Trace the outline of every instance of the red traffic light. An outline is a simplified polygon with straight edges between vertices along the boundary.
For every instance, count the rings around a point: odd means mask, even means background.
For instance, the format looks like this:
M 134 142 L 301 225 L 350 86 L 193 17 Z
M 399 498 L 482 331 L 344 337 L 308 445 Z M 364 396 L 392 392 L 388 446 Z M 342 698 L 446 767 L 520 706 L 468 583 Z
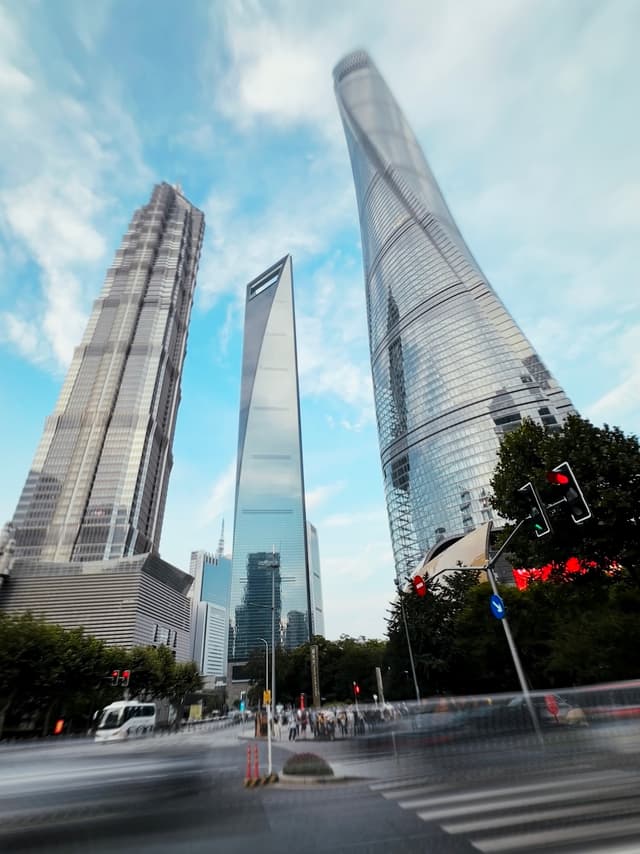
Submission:
M 412 579 L 412 583 L 415 593 L 420 597 L 425 597 L 427 590 L 426 585 L 424 579 L 421 575 L 417 574 Z
M 355 682 L 353 684 L 354 693 L 356 696 L 360 694 L 360 689 L 359 685 Z
M 549 483 L 560 486 L 565 486 L 569 485 L 570 481 L 569 477 L 565 474 L 561 472 L 554 471 L 550 471 L 546 473 L 546 478 Z
M 118 684 L 119 679 L 120 675 L 120 671 L 118 670 L 112 670 L 110 676 L 112 685 L 117 686 Z
M 121 680 L 121 684 L 125 687 L 129 685 L 130 675 L 130 670 L 127 669 L 122 671 Z

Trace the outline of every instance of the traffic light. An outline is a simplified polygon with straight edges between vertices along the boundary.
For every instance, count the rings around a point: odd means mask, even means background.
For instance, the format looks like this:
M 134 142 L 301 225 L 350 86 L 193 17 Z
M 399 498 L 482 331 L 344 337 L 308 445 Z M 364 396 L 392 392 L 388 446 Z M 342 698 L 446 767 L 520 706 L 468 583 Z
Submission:
M 130 670 L 127 669 L 122 671 L 121 680 L 121 685 L 126 688 L 129 684 L 130 678 Z
M 360 693 L 360 688 L 358 684 L 354 681 L 353 683 L 353 687 L 354 695 L 357 697 Z
M 120 672 L 119 670 L 113 670 L 112 669 L 110 679 L 111 677 L 111 683 L 113 686 L 117 686 L 119 682 Z
M 568 462 L 564 461 L 547 474 L 547 479 L 561 496 L 559 501 L 563 500 L 567 502 L 574 523 L 580 524 L 591 518 L 592 514 L 573 472 Z
M 417 574 L 411 578 L 414 591 L 420 597 L 424 597 L 427 591 L 427 590 L 424 578 L 419 574 Z
M 517 490 L 522 494 L 527 506 L 529 513 L 527 518 L 531 519 L 536 537 L 541 538 L 551 532 L 551 526 L 544 506 L 542 503 L 535 487 L 530 481 Z

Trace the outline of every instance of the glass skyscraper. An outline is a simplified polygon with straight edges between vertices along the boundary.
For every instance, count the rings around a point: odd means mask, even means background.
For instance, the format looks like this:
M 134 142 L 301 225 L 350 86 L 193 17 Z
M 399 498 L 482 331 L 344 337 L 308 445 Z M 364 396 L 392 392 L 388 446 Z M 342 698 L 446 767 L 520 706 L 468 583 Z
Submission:
M 525 416 L 551 427 L 559 425 L 574 407 L 527 340 L 487 281 L 460 234 L 415 137 L 383 78 L 365 51 L 356 51 L 340 61 L 334 70 L 334 84 L 351 160 L 360 220 L 374 394 L 387 505 L 397 576 L 412 570 L 434 543 L 446 536 L 468 532 L 494 515 L 489 505 L 489 486 L 502 436 L 519 425 Z
M 276 644 L 291 648 L 309 640 L 312 613 L 307 550 L 292 268 L 291 257 L 286 256 L 248 284 L 246 294 L 236 484 L 228 656 L 231 663 L 246 661 L 252 651 L 262 646 L 261 637 L 271 644 L 273 611 Z
M 192 604 L 191 625 L 192 657 L 203 675 L 222 677 L 226 675 L 228 632 L 228 609 L 231 574 L 231 559 L 223 554 L 223 541 L 221 537 L 220 549 L 214 554 L 200 550 L 191 553 L 190 573 L 195 579 L 191 592 Z
M 172 458 L 172 447 L 191 307 L 204 228 L 204 215 L 184 197 L 178 187 L 163 183 L 154 188 L 150 202 L 135 213 L 89 319 L 83 340 L 75 353 L 55 409 L 46 421 L 43 435 L 14 516 L 16 558 L 58 562 L 97 561 L 158 552 Z
M 310 584 L 312 608 L 312 635 L 318 635 L 323 636 L 325 632 L 321 576 L 319 544 L 318 536 L 316 527 L 307 521 L 307 536 L 308 558 L 310 578 Z

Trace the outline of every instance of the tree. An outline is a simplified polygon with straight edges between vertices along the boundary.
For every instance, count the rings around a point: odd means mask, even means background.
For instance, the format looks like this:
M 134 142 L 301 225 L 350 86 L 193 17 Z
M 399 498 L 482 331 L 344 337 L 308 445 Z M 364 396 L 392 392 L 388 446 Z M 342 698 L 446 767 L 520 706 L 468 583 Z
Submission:
M 385 685 L 385 694 L 390 698 L 405 699 L 414 695 L 414 689 L 411 678 L 407 640 L 402 613 L 402 604 L 404 606 L 414 657 L 418 682 L 421 694 L 440 694 L 452 690 L 452 659 L 457 617 L 464 607 L 468 595 L 478 582 L 478 572 L 466 570 L 449 574 L 446 584 L 442 579 L 427 583 L 427 595 L 420 598 L 413 590 L 408 593 L 400 593 L 393 606 L 388 626 L 388 646 L 386 662 L 389 683 Z
M 551 511 L 552 535 L 539 539 L 524 533 L 513 540 L 509 552 L 516 566 L 525 567 L 542 566 L 551 563 L 562 566 L 569 557 L 576 557 L 594 567 L 595 571 L 608 571 L 614 562 L 623 566 L 638 580 L 640 567 L 640 446 L 636 436 L 627 436 L 618 428 L 598 428 L 578 416 L 570 416 L 560 430 L 551 430 L 526 419 L 521 427 L 506 436 L 501 444 L 498 463 L 491 483 L 494 495 L 492 504 L 505 519 L 522 519 L 518 488 L 530 480 L 537 486 L 543 501 L 550 503 L 556 498 L 553 488 L 546 483 L 545 473 L 566 459 L 571 465 L 593 514 L 592 518 L 581 525 L 575 525 L 563 505 Z M 505 537 L 514 527 L 506 526 Z

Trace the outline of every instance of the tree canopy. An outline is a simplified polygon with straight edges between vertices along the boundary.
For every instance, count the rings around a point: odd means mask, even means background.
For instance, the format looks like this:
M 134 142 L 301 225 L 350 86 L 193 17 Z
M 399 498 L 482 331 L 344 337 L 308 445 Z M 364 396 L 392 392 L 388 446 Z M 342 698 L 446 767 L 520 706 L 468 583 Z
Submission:
M 597 427 L 579 416 L 570 416 L 560 430 L 551 430 L 526 420 L 520 428 L 505 436 L 500 449 L 498 463 L 491 484 L 494 493 L 493 505 L 505 519 L 516 520 L 524 518 L 517 489 L 529 480 L 535 484 L 543 501 L 550 503 L 556 498 L 553 487 L 546 483 L 545 473 L 564 461 L 569 461 L 592 512 L 592 518 L 580 525 L 573 524 L 565 504 L 551 510 L 552 535 L 540 539 L 518 534 L 508 549 L 517 567 L 533 567 L 553 563 L 561 564 L 573 556 L 602 571 L 608 571 L 613 562 L 624 567 L 636 579 L 640 565 L 640 447 L 637 437 L 625 435 L 618 427 Z M 505 536 L 513 527 L 506 526 Z
M 114 670 L 130 669 L 131 673 L 128 695 L 139 699 L 167 698 L 176 705 L 180 705 L 187 694 L 201 689 L 202 682 L 194 663 L 176 663 L 170 650 L 165 647 L 113 647 L 84 632 L 82 628 L 67 630 L 26 613 L 21 615 L 0 614 L 0 738 L 6 721 L 18 730 L 25 729 L 46 735 L 50 732 L 54 714 L 75 722 L 79 728 L 86 728 L 94 711 L 123 696 L 123 688 L 111 686 L 110 674 Z

